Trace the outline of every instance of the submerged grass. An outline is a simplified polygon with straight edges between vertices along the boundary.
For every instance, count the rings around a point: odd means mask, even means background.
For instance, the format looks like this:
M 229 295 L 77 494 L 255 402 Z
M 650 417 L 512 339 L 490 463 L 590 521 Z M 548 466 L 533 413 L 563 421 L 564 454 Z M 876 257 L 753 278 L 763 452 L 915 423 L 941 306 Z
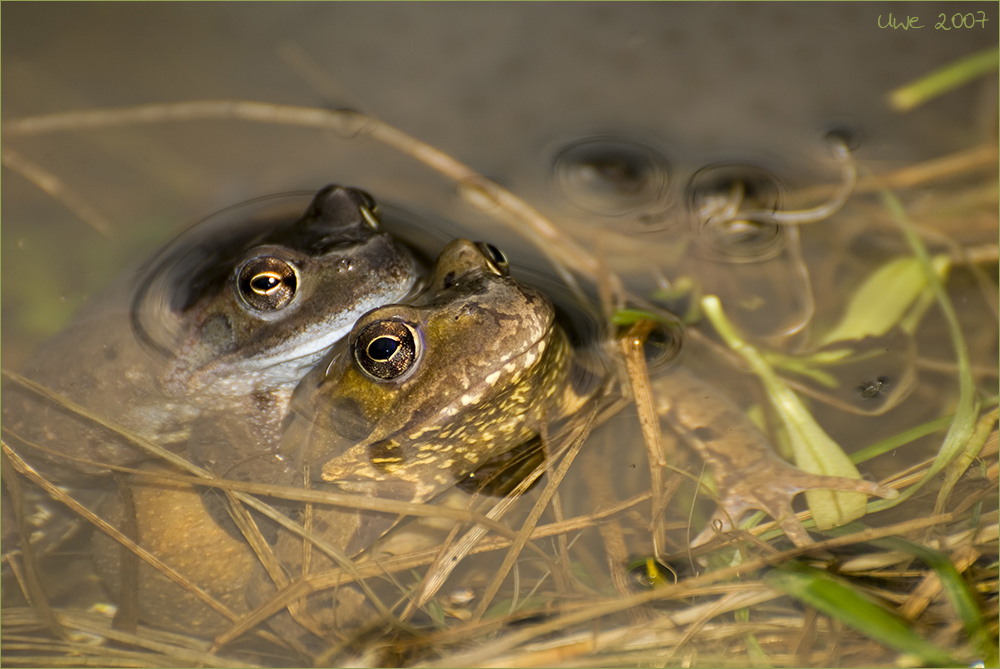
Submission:
M 891 647 L 904 654 L 916 656 L 920 665 L 947 667 L 959 664 L 949 653 L 924 639 L 913 631 L 907 622 L 869 597 L 862 594 L 850 583 L 832 576 L 828 571 L 810 567 L 797 561 L 789 561 L 765 576 L 763 581 L 877 641 Z
M 833 343 L 883 331 L 904 321 L 921 298 L 928 293 L 945 318 L 957 361 L 958 398 L 952 407 L 942 399 L 942 416 L 905 429 L 847 457 L 834 445 L 812 413 L 773 369 L 784 351 L 769 352 L 746 341 L 727 322 L 720 298 L 706 295 L 698 305 L 725 341 L 760 377 L 800 452 L 823 472 L 857 476 L 856 465 L 948 428 L 936 458 L 895 474 L 920 479 L 897 500 L 859 505 L 868 514 L 899 505 L 898 515 L 867 515 L 868 528 L 857 522 L 828 532 L 834 538 L 787 551 L 773 522 L 738 531 L 719 544 L 690 549 L 684 513 L 663 517 L 654 511 L 663 493 L 646 482 L 615 498 L 596 500 L 589 513 L 563 514 L 561 496 L 599 497 L 599 490 L 565 482 L 577 467 L 596 467 L 596 478 L 607 477 L 599 456 L 585 463 L 588 448 L 601 455 L 596 437 L 584 442 L 590 424 L 563 435 L 568 450 L 550 457 L 542 493 L 492 502 L 490 511 L 418 505 L 222 481 L 150 443 L 147 449 L 188 473 L 159 476 L 185 484 L 218 488 L 305 536 L 309 532 L 261 501 L 273 497 L 372 509 L 409 516 L 447 518 L 459 523 L 444 545 L 376 559 L 355 560 L 313 538 L 341 566 L 289 584 L 262 609 L 243 615 L 224 610 L 234 626 L 212 640 L 139 626 L 133 634 L 115 628 L 108 616 L 65 605 L 7 605 L 2 609 L 4 666 L 234 666 L 359 663 L 428 666 L 746 666 L 893 666 L 909 662 L 943 666 L 981 661 L 996 667 L 998 579 L 996 410 L 982 417 L 962 325 L 944 287 L 943 256 L 932 256 L 899 200 L 885 192 L 882 203 L 897 222 L 914 256 L 888 262 L 855 292 Z M 3 123 L 6 134 L 212 116 L 331 127 L 374 135 L 465 184 L 468 198 L 499 209 L 504 222 L 529 226 L 528 237 L 554 244 L 566 265 L 595 283 L 608 269 L 534 210 L 465 167 L 393 129 L 363 117 L 247 103 L 201 103 L 59 117 L 28 123 Z M 266 617 L 306 593 L 374 578 L 393 579 L 397 598 L 381 602 L 385 619 L 395 621 L 378 636 L 303 657 L 274 635 L 250 636 Z M 613 581 L 609 557 L 642 546 L 653 528 L 667 538 L 641 560 L 657 572 L 647 588 Z M 472 603 L 462 601 L 443 585 L 458 565 L 466 568 Z M 948 479 L 931 515 L 920 491 L 944 471 Z M 827 518 L 810 503 L 817 526 L 833 527 L 861 514 L 839 508 Z M 625 328 L 657 315 L 650 311 L 618 309 L 612 323 Z M 650 387 L 635 355 L 626 380 L 634 389 Z M 619 279 L 610 279 L 610 305 L 628 304 Z M 597 423 L 624 409 L 624 399 L 598 409 Z M 860 574 L 840 567 L 865 559 L 877 565 Z M 4 560 L 17 567 L 32 556 L 11 553 Z M 51 395 L 49 399 L 92 420 L 85 411 Z M 681 477 L 663 474 L 662 486 L 684 485 Z M 36 587 L 26 588 L 34 600 L 45 599 Z M 660 445 L 651 449 L 650 468 L 656 464 Z M 603 455 L 618 458 L 622 443 Z M 918 331 L 924 320 L 914 317 L 909 324 Z
M 945 467 L 963 450 L 972 436 L 979 411 L 979 402 L 971 370 L 968 350 L 959 320 L 952 303 L 936 271 L 922 239 L 910 221 L 902 204 L 897 197 L 887 190 L 882 190 L 881 195 L 883 203 L 893 216 L 923 271 L 925 281 L 934 295 L 938 307 L 944 316 L 949 336 L 958 365 L 959 398 L 953 421 L 931 468 L 924 479 L 902 493 L 901 499 L 876 502 L 872 505 L 875 510 L 897 504 L 916 493 L 924 484 Z

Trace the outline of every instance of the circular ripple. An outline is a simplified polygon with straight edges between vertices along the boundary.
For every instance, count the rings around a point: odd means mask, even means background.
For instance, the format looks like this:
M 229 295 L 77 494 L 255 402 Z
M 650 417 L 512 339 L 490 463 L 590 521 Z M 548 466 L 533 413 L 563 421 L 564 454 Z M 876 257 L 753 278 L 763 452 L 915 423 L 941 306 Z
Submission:
M 283 223 L 291 223 L 299 219 L 315 193 L 296 192 L 259 198 L 230 207 L 207 218 L 181 233 L 154 258 L 139 278 L 132 296 L 131 317 L 133 328 L 140 342 L 167 355 L 172 354 L 181 343 L 178 338 L 183 334 L 183 316 L 210 286 L 224 281 L 224 273 L 230 271 L 234 261 L 233 252 L 239 252 L 265 231 Z
M 643 351 L 648 370 L 651 375 L 667 367 L 676 361 L 683 348 L 684 332 L 684 327 L 680 319 L 665 310 L 652 308 L 644 304 L 638 310 L 651 313 L 648 319 L 650 329 L 646 330 Z M 617 336 L 621 337 L 626 335 L 633 326 L 633 323 L 618 326 Z
M 769 172 L 758 166 L 746 164 L 730 163 L 705 168 L 694 175 L 686 190 L 686 199 L 698 245 L 713 258 L 730 262 L 759 262 L 772 258 L 780 252 L 784 243 L 784 232 L 771 215 L 779 209 L 781 202 L 781 188 L 777 179 Z
M 626 140 L 602 138 L 583 140 L 570 145 L 557 153 L 553 166 L 556 182 L 565 197 L 573 204 L 590 212 L 608 216 L 619 216 L 655 208 L 665 197 L 669 183 L 669 169 L 667 161 L 652 148 Z

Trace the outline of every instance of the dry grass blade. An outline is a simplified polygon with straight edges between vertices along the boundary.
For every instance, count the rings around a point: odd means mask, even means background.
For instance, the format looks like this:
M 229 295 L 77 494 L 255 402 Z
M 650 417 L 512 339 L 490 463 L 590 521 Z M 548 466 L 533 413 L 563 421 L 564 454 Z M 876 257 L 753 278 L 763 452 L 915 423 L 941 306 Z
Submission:
M 67 187 L 60 178 L 9 147 L 3 147 L 0 151 L 0 157 L 3 165 L 20 174 L 63 205 L 100 234 L 109 238 L 114 232 L 113 226 L 109 220 L 93 208 L 78 195 Z
M 646 364 L 644 347 L 648 336 L 655 326 L 653 321 L 644 319 L 636 322 L 620 340 L 620 346 L 625 359 L 629 381 L 636 404 L 644 442 L 646 446 L 653 494 L 653 507 L 651 513 L 651 529 L 653 537 L 654 552 L 658 552 L 657 548 L 665 545 L 664 512 L 669 501 L 663 478 L 668 463 L 667 456 L 661 433 L 660 422 Z
M 706 586 L 756 572 L 766 567 L 781 564 L 796 557 L 893 536 L 955 521 L 959 516 L 953 512 L 913 520 L 884 527 L 871 529 L 816 543 L 812 546 L 796 548 L 749 560 L 736 566 L 725 567 L 690 578 L 676 584 L 636 594 L 628 598 L 592 602 L 547 621 L 525 629 L 513 631 L 478 650 L 458 652 L 434 663 L 438 667 L 484 666 L 499 653 L 508 652 L 534 639 L 572 628 L 577 624 L 598 619 L 637 606 L 661 600 L 682 599 Z
M 596 402 L 591 411 L 586 415 L 586 419 L 578 422 L 573 431 L 567 438 L 570 444 L 563 455 L 558 467 L 551 472 L 547 485 L 524 522 L 523 527 L 509 550 L 499 571 L 486 588 L 473 614 L 472 621 L 478 621 L 486 611 L 520 553 L 544 510 L 548 505 L 591 430 L 597 413 Z
M 59 623 L 82 639 L 73 643 L 70 648 L 77 661 L 67 663 L 65 655 L 63 662 L 72 665 L 85 665 L 80 660 L 85 657 L 91 657 L 90 666 L 160 666 L 251 667 L 255 665 L 244 660 L 231 660 L 215 655 L 209 651 L 207 642 L 181 635 L 143 627 L 133 634 L 113 629 L 108 619 L 97 614 L 68 611 L 58 613 Z M 3 641 L 5 645 L 16 635 L 32 641 L 32 647 L 43 653 L 51 646 L 51 642 L 43 639 L 36 640 L 30 633 L 39 621 L 35 612 L 27 609 L 4 610 L 4 632 Z M 94 643 L 94 639 L 101 639 L 124 646 L 145 649 L 148 653 L 130 652 L 128 656 L 131 661 L 126 664 L 114 661 L 126 652 Z M 50 663 L 35 666 L 55 666 Z
M 995 144 L 983 144 L 974 147 L 912 165 L 908 165 L 889 172 L 864 176 L 860 178 L 855 188 L 855 194 L 875 192 L 884 188 L 893 189 L 906 189 L 965 176 L 984 170 L 995 170 L 1000 154 Z M 821 197 L 828 197 L 833 190 L 834 186 L 824 185 L 802 189 L 792 194 L 794 201 L 804 201 Z
M 523 234 L 545 254 L 557 269 L 567 266 L 586 276 L 597 277 L 601 272 L 600 263 L 592 254 L 558 229 L 549 219 L 516 195 L 445 153 L 383 122 L 355 111 L 308 108 L 240 100 L 209 100 L 188 102 L 144 105 L 114 109 L 100 109 L 24 118 L 5 122 L 0 126 L 7 137 L 29 136 L 49 133 L 130 125 L 215 119 L 233 120 L 333 130 L 345 137 L 367 136 L 394 148 L 429 167 L 459 185 L 460 194 L 471 204 L 496 220 Z M 609 278 L 619 300 L 625 294 L 620 278 L 612 273 Z M 559 273 L 574 286 L 575 280 L 562 269 Z

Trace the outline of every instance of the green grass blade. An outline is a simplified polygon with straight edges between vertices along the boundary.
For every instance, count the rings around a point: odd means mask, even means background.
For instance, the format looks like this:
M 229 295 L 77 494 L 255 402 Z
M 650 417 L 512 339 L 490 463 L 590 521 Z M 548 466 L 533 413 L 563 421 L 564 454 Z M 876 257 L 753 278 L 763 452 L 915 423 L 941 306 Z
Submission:
M 890 107 L 899 112 L 909 111 L 937 97 L 988 73 L 997 68 L 1000 49 L 992 48 L 959 60 L 936 70 L 911 83 L 898 88 L 890 92 L 888 98 Z
M 915 633 L 902 618 L 881 606 L 864 594 L 851 587 L 849 583 L 820 570 L 792 561 L 765 575 L 763 580 L 767 585 L 776 588 L 884 645 L 917 657 L 922 663 L 932 666 L 955 666 L 961 665 L 946 652 Z
M 762 382 L 769 399 L 786 429 L 798 467 L 811 473 L 860 479 L 858 471 L 837 443 L 823 431 L 795 393 L 780 379 L 759 351 L 742 340 L 724 314 L 719 299 L 713 295 L 706 295 L 701 300 L 702 310 L 730 348 L 745 359 Z M 838 526 L 864 515 L 866 510 L 866 495 L 859 493 L 825 490 L 809 490 L 805 494 L 816 525 L 822 529 Z
M 905 445 L 922 437 L 948 427 L 954 419 L 954 415 L 948 415 L 927 422 L 900 433 L 887 438 L 851 454 L 850 458 L 853 463 L 858 464 L 866 461 Z
M 929 288 L 934 295 L 939 308 L 944 315 L 957 363 L 959 382 L 959 397 L 953 421 L 934 461 L 923 479 L 906 490 L 894 500 L 879 500 L 869 504 L 869 509 L 876 510 L 892 507 L 908 498 L 921 488 L 925 482 L 931 480 L 961 452 L 973 435 L 978 416 L 979 407 L 966 344 L 957 315 L 944 287 L 937 274 L 927 250 L 906 214 L 901 202 L 889 190 L 881 190 L 882 200 L 900 227 L 914 255 L 919 262 Z

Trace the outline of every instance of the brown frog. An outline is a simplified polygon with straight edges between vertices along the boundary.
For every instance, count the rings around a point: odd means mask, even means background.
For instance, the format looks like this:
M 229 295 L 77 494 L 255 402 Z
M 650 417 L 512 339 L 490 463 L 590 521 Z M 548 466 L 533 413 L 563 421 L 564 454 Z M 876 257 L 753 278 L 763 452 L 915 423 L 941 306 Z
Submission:
M 307 481 L 299 474 L 297 486 L 415 502 L 427 501 L 490 458 L 525 442 L 537 433 L 542 424 L 574 411 L 583 399 L 570 382 L 573 354 L 564 332 L 555 322 L 555 310 L 547 296 L 510 278 L 505 256 L 492 245 L 455 240 L 442 251 L 425 292 L 411 305 L 391 305 L 371 311 L 359 320 L 345 341 L 301 383 L 294 400 L 293 420 L 281 439 L 280 455 L 300 472 L 311 472 Z M 190 564 L 191 543 L 183 534 L 171 542 L 156 535 L 171 530 L 162 517 L 203 518 L 214 515 L 199 507 L 201 496 L 194 490 L 142 482 L 142 487 L 160 488 L 156 494 L 135 493 L 135 510 L 139 533 L 157 546 L 159 556 L 170 564 Z M 397 515 L 315 504 L 312 513 L 312 532 L 348 556 L 356 555 L 395 524 Z M 220 631 L 227 621 L 151 568 L 143 566 L 139 601 L 157 602 L 143 613 L 147 619 L 176 627 L 176 620 L 205 620 L 200 631 Z M 372 612 L 358 591 L 342 587 L 339 593 L 319 593 L 309 598 L 307 609 L 317 622 L 310 626 L 325 636 L 373 621 Z M 239 557 L 228 552 L 232 535 L 215 524 L 210 528 L 226 556 L 205 553 L 203 541 L 196 544 L 203 567 L 191 570 L 192 579 L 229 602 L 241 585 L 230 578 L 221 582 L 213 567 L 221 560 L 234 560 L 245 577 L 246 559 L 255 560 L 248 546 Z M 283 529 L 272 543 L 284 573 L 295 577 L 302 572 L 303 539 Z M 256 606 L 277 590 L 270 575 L 259 565 L 249 588 L 249 601 Z M 102 573 L 117 587 L 117 550 L 101 538 L 95 548 Z M 297 636 L 302 630 L 285 611 L 272 622 L 277 628 Z M 317 549 L 312 551 L 311 571 L 327 569 L 336 564 Z M 273 469 L 271 483 L 290 483 L 286 472 Z M 116 519 L 122 517 L 121 505 L 114 499 Z M 219 434 L 231 433 L 223 423 Z M 236 416 L 235 434 L 242 431 Z
M 208 408 L 241 414 L 254 425 L 254 447 L 273 442 L 296 384 L 362 314 L 378 305 L 401 300 L 417 280 L 417 267 L 411 255 L 380 229 L 375 202 L 357 189 L 329 186 L 318 193 L 302 216 L 281 222 L 241 220 L 239 229 L 213 230 L 193 229 L 158 257 L 141 282 L 119 282 L 87 308 L 63 333 L 39 349 L 23 375 L 87 410 L 141 436 L 174 448 L 186 440 L 191 423 Z M 6 439 L 54 480 L 78 486 L 90 475 L 106 474 L 108 465 L 130 466 L 149 456 L 123 436 L 84 417 L 72 409 L 5 379 L 3 389 L 3 422 Z M 240 456 L 208 451 L 200 458 L 213 463 Z
M 487 460 L 530 439 L 543 425 L 579 410 L 594 384 L 580 384 L 575 356 L 546 296 L 509 278 L 504 257 L 491 246 L 458 240 L 442 251 L 426 292 L 413 304 L 382 307 L 363 316 L 343 343 L 299 385 L 291 423 L 281 440 L 280 453 L 300 474 L 299 487 L 423 503 L 446 489 Z M 723 509 L 736 518 L 749 508 L 760 508 L 774 515 L 797 543 L 810 541 L 789 509 L 792 496 L 807 488 L 829 488 L 890 496 L 892 491 L 870 482 L 807 474 L 776 458 L 765 437 L 731 401 L 684 369 L 678 369 L 654 382 L 658 413 L 702 454 L 718 480 Z M 314 503 L 310 513 L 294 515 L 338 555 L 338 559 L 283 528 L 270 543 L 279 568 L 270 571 L 257 564 L 239 611 L 266 604 L 301 577 L 337 567 L 343 558 L 358 556 L 398 521 L 396 514 Z M 379 620 L 373 606 L 359 590 L 351 586 L 308 594 L 273 616 L 269 624 L 286 639 L 312 639 L 305 632 L 334 639 Z M 141 600 L 177 602 L 172 610 L 162 606 L 152 614 L 186 620 L 205 619 L 186 607 L 205 607 L 160 576 L 147 574 Z M 190 488 L 184 496 L 148 496 L 145 509 L 137 506 L 140 528 L 154 524 L 158 513 L 208 515 L 197 510 L 198 494 Z M 217 594 L 240 597 L 246 565 L 258 563 L 253 551 L 246 546 L 233 563 L 240 566 Z M 191 547 L 184 541 L 159 541 L 169 563 L 189 561 Z M 211 590 L 218 576 L 210 565 L 220 562 L 209 553 L 198 557 L 209 563 L 194 580 Z M 230 625 L 216 614 L 203 631 L 220 632 Z M 223 529 L 210 524 L 229 551 Z
M 554 421 L 576 409 L 584 399 L 570 382 L 574 355 L 564 332 L 555 322 L 555 308 L 545 295 L 510 278 L 505 257 L 492 245 L 456 240 L 442 250 L 427 290 L 413 306 L 387 306 L 366 314 L 355 326 L 343 352 L 305 380 L 296 401 L 296 417 L 282 443 L 287 456 L 309 467 L 313 487 L 412 502 L 424 502 L 450 487 L 491 458 L 521 444 L 536 435 L 543 422 Z M 394 514 L 319 506 L 313 509 L 313 530 L 348 556 L 357 555 L 398 521 Z M 356 592 L 342 587 L 338 593 L 319 593 L 309 598 L 307 608 L 314 629 L 333 635 L 372 621 L 373 612 Z M 303 540 L 289 533 L 280 534 L 274 550 L 287 573 L 301 574 Z M 260 603 L 276 590 L 271 578 L 259 567 L 251 588 L 251 603 Z M 312 550 L 311 571 L 319 571 L 336 565 L 329 557 Z M 286 613 L 272 623 L 291 632 L 294 627 Z

